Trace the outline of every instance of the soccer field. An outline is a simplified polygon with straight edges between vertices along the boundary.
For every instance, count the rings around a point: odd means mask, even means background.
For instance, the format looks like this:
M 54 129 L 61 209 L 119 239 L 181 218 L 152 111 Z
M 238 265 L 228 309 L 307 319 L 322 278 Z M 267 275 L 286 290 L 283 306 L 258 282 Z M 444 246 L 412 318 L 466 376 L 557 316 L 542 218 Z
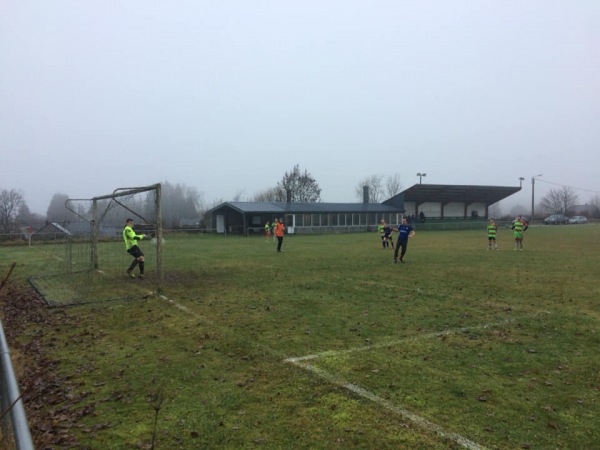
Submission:
M 382 250 L 377 233 L 285 237 L 281 255 L 263 237 L 167 236 L 164 248 L 165 277 L 162 296 L 153 295 L 153 248 L 141 243 L 147 258 L 147 280 L 128 279 L 123 273 L 129 261 L 120 244 L 105 243 L 104 267 L 81 283 L 117 300 L 84 304 L 68 308 L 68 327 L 43 331 L 61 371 L 79 384 L 95 414 L 83 417 L 79 441 L 93 449 L 149 448 L 158 398 L 164 399 L 158 410 L 156 448 L 593 448 L 599 441 L 600 393 L 600 297 L 598 256 L 600 226 L 533 227 L 525 233 L 524 252 L 514 251 L 510 230 L 499 230 L 499 251 L 488 251 L 484 231 L 420 232 L 410 241 L 405 264 L 392 264 L 392 250 Z M 17 260 L 17 278 L 43 272 L 61 256 L 44 248 L 0 248 L 3 256 L 0 270 L 6 271 L 9 263 Z M 60 299 L 65 288 L 53 281 L 46 292 Z M 41 324 L 31 324 L 28 333 L 40 333 Z

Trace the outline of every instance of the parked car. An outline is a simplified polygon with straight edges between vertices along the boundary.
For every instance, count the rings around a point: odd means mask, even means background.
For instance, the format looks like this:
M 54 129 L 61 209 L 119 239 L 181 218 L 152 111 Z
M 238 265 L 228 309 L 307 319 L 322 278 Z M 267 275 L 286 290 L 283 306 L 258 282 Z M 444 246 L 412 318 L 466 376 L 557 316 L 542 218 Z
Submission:
M 550 225 L 565 224 L 569 223 L 569 219 L 568 217 L 561 214 L 554 214 L 550 216 L 545 218 L 544 221 L 545 224 Z
M 569 219 L 569 224 L 586 224 L 588 221 L 588 219 L 584 216 L 574 216 Z

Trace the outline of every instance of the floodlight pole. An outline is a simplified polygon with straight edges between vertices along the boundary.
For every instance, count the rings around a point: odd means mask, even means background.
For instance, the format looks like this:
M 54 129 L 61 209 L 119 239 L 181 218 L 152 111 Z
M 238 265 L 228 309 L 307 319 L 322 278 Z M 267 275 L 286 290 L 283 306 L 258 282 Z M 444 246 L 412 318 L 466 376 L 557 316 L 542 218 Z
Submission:
M 543 174 L 539 174 L 534 176 L 533 176 L 531 180 L 532 184 L 532 192 L 531 211 L 531 215 L 530 222 L 533 223 L 534 219 L 534 208 L 535 208 L 534 204 L 535 198 L 534 194 L 535 190 L 535 181 L 536 177 L 540 177 L 544 175 Z
M 422 177 L 424 177 L 428 174 L 424 173 L 417 173 L 417 177 L 418 176 L 420 180 L 419 185 L 423 184 L 422 183 Z

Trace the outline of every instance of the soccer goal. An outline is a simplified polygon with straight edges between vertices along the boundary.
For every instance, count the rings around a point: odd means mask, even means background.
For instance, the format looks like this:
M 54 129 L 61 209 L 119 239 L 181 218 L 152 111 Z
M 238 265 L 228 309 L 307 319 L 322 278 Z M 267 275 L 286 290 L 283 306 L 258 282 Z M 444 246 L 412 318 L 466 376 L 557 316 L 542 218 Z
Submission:
M 44 245 L 46 252 L 55 252 L 49 259 L 55 267 L 48 267 L 49 275 L 34 276 L 32 282 L 49 304 L 66 304 L 98 301 L 128 297 L 134 295 L 148 295 L 148 289 L 159 294 L 163 292 L 163 233 L 161 207 L 161 184 L 155 184 L 150 186 L 117 188 L 112 193 L 87 199 L 70 199 L 65 202 L 66 216 L 64 222 L 51 224 L 63 232 L 60 241 L 63 245 Z M 139 234 L 148 235 L 152 238 L 140 242 L 146 261 L 146 279 L 133 286 L 125 271 L 132 258 L 126 253 L 122 235 L 127 218 L 132 218 L 135 223 L 134 230 Z M 50 244 L 60 242 L 54 239 Z

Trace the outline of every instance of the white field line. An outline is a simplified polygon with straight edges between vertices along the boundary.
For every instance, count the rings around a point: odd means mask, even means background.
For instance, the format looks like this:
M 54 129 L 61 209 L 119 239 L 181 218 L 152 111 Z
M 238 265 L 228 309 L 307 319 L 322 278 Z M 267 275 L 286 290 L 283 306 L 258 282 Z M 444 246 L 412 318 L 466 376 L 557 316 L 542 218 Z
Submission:
M 380 348 L 394 346 L 407 342 L 459 333 L 470 330 L 484 329 L 515 322 L 515 318 L 478 326 L 464 327 L 456 329 L 430 333 L 393 341 L 384 342 L 377 344 L 336 351 L 332 350 L 305 356 L 288 358 L 283 361 L 289 363 L 313 373 L 333 384 L 344 388 L 362 397 L 372 401 L 384 408 L 408 420 L 429 431 L 451 440 L 465 448 L 472 450 L 484 450 L 484 447 L 458 434 L 446 431 L 438 425 L 428 420 L 394 404 L 357 385 L 348 382 L 324 370 L 306 362 L 312 360 L 362 351 L 368 351 Z M 541 311 L 530 316 L 536 316 L 540 314 L 550 314 L 546 311 Z
M 514 319 L 507 319 L 507 320 L 496 322 L 495 323 L 468 327 L 464 327 L 456 329 L 429 333 L 392 341 L 383 342 L 376 344 L 343 350 L 330 350 L 315 354 L 289 358 L 285 360 L 285 362 L 294 363 L 326 357 L 333 357 L 356 352 L 367 351 L 387 347 L 400 345 L 401 344 L 407 342 L 438 337 L 459 333 L 471 330 L 483 329 L 514 322 Z
M 458 434 L 445 431 L 438 425 L 405 409 L 401 408 L 365 389 L 357 385 L 349 383 L 324 370 L 310 364 L 305 364 L 299 361 L 285 360 L 297 366 L 310 371 L 332 384 L 342 387 L 358 395 L 374 402 L 384 408 L 412 422 L 428 431 L 436 433 L 442 437 L 449 439 L 465 448 L 472 450 L 484 450 L 484 447 Z
M 181 311 L 185 313 L 206 324 L 212 325 L 214 323 L 213 322 L 197 314 L 185 306 L 180 304 L 169 298 L 163 295 L 162 295 L 157 296 L 161 299 L 166 301 L 177 308 Z
M 380 348 L 398 345 L 404 342 L 425 339 L 457 333 L 475 329 L 483 329 L 514 322 L 514 318 L 508 320 L 482 325 L 430 333 L 399 340 L 390 341 L 372 345 L 337 351 L 327 351 L 307 356 L 287 358 L 284 362 L 292 364 L 315 374 L 332 384 L 342 387 L 362 397 L 372 401 L 384 408 L 414 423 L 424 429 L 456 443 L 469 450 L 485 450 L 485 447 L 478 444 L 456 433 L 448 432 L 438 425 L 428 420 L 394 404 L 357 385 L 348 382 L 320 368 L 303 362 L 310 360 L 362 351 L 367 351 Z M 159 297 L 190 316 L 207 323 L 211 323 L 184 306 L 160 294 Z

